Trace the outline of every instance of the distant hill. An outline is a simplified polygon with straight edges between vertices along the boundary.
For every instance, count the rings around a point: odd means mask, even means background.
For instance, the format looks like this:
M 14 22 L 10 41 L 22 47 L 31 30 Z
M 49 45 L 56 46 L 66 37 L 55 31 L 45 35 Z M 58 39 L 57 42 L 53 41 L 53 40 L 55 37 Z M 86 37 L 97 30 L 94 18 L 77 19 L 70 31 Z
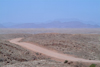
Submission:
M 6 28 L 1 24 L 0 24 L 0 28 Z
M 29 23 L 25 23 L 17 25 L 12 26 L 12 28 L 100 28 L 100 26 L 98 25 L 85 24 L 81 22 L 77 21 L 72 21 L 70 22 L 57 22 L 43 23 L 39 24 Z
M 22 23 L 24 24 L 19 24 L 11 26 L 11 28 L 36 28 L 38 26 L 36 24 L 32 23 Z

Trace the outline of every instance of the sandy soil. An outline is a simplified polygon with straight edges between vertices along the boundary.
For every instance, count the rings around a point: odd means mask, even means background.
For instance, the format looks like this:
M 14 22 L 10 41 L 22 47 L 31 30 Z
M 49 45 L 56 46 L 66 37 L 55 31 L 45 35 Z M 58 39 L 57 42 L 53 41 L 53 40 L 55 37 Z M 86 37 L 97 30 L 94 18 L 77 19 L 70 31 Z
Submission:
M 48 56 L 52 57 L 63 60 L 63 61 L 66 60 L 77 62 L 82 62 L 95 63 L 100 63 L 100 61 L 94 60 L 88 60 L 80 58 L 75 58 L 77 57 L 70 56 L 66 54 L 67 55 L 59 53 L 49 50 L 45 48 L 40 47 L 36 45 L 24 42 L 17 42 L 19 41 L 23 38 L 17 38 L 15 39 L 10 40 L 11 43 L 14 43 L 28 49 L 34 51 L 44 54 Z
M 28 50 L 18 45 L 10 43 L 10 42 L 6 40 L 14 38 L 18 37 L 16 38 L 26 36 L 28 35 L 20 34 L 11 34 L 1 35 L 0 33 L 0 67 L 5 65 L 9 65 L 22 62 L 25 62 L 37 60 L 41 60 L 45 59 L 43 60 L 48 59 L 46 60 L 50 59 L 46 56 L 39 53 Z
M 61 52 L 65 54 L 68 54 L 78 57 L 90 60 L 100 60 L 100 42 L 99 38 L 100 40 L 100 35 L 98 34 L 61 34 L 57 33 L 59 34 L 55 33 L 46 33 L 42 34 L 35 34 L 30 37 L 26 37 L 20 41 L 24 42 L 28 42 L 36 45 L 45 47 L 46 48 L 56 50 L 57 52 Z
M 30 67 L 88 67 L 92 64 L 91 63 L 75 62 L 77 63 L 72 62 L 74 63 L 69 62 L 65 64 L 64 62 L 60 62 L 60 64 L 58 61 L 54 61 L 58 59 L 52 58 L 53 59 L 48 59 L 48 56 L 46 56 L 43 54 L 38 52 L 32 51 L 15 44 L 11 43 L 5 40 L 17 38 L 21 38 L 25 37 L 24 38 L 22 41 L 29 43 L 34 44 L 41 47 L 45 48 L 49 50 L 52 50 L 54 52 L 58 52 L 56 53 L 60 52 L 61 54 L 64 53 L 64 55 L 67 54 L 73 56 L 77 56 L 75 57 L 81 58 L 93 60 L 100 60 L 99 58 L 100 56 L 100 35 L 98 34 L 63 34 L 53 33 L 33 34 L 19 34 L 18 35 L 19 31 L 14 30 L 16 34 L 0 34 L 0 67 Z M 96 67 L 100 67 L 100 63 L 94 63 L 97 64 Z M 6 33 L 11 32 L 11 33 L 14 31 L 5 31 Z M 25 30 L 24 33 L 26 33 L 29 31 Z M 91 32 L 87 30 L 87 31 L 91 33 Z M 23 30 L 20 31 L 23 32 Z M 68 30 L 64 31 L 67 32 L 67 31 Z M 1 31 L 0 33 L 2 33 Z M 42 61 L 43 60 L 45 61 Z

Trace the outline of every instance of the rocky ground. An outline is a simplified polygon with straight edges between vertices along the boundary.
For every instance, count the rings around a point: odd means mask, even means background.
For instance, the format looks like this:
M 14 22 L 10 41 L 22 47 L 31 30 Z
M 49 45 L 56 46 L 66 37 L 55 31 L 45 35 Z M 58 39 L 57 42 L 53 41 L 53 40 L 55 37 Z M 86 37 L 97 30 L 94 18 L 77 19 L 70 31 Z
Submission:
M 58 34 L 54 33 L 52 34 L 48 33 L 50 34 L 37 34 L 30 36 L 32 37 L 24 38 L 22 41 L 34 43 L 41 45 L 48 48 L 49 49 L 54 49 L 58 51 L 62 52 L 66 54 L 74 55 L 74 56 L 86 59 L 95 60 L 100 60 L 100 35 L 98 34 Z
M 49 58 L 41 54 L 36 52 L 32 52 L 21 47 L 15 44 L 13 44 L 5 40 L 5 36 L 2 35 L 1 37 L 3 38 L 0 40 L 0 66 L 12 64 L 20 62 L 22 62 L 27 61 L 25 62 L 30 61 L 34 60 L 32 61 L 36 60 L 47 59 L 49 59 Z M 12 37 L 10 36 L 8 36 L 8 38 L 9 40 L 9 37 Z M 6 34 L 6 36 L 7 36 L 7 35 Z M 13 37 L 13 34 L 12 36 Z M 20 36 L 21 36 L 21 35 L 20 34 Z
M 75 34 L 58 34 L 54 33 L 56 34 L 34 34 L 36 35 L 30 34 L 0 34 L 0 67 L 89 67 L 90 64 L 82 63 L 77 63 L 79 62 L 73 63 L 67 62 L 69 63 L 60 62 L 52 60 L 48 57 L 36 52 L 32 52 L 21 47 L 15 44 L 13 44 L 5 40 L 21 37 L 26 38 L 21 41 L 24 41 L 34 43 L 36 43 L 47 48 L 52 49 L 68 54 L 74 55 L 78 57 L 86 58 L 91 59 L 100 60 L 99 58 L 100 54 L 99 55 L 100 51 L 100 48 L 99 50 L 100 44 L 99 46 L 100 42 L 100 39 L 99 41 L 100 36 L 98 35 L 91 35 L 87 34 L 89 35 Z M 100 65 L 97 65 L 97 67 L 99 67 Z M 81 53 L 82 52 L 84 53 Z
M 52 60 L 34 60 L 36 61 L 31 61 L 19 63 L 14 63 L 16 64 L 1 66 L 4 67 L 89 67 L 90 65 L 91 64 L 83 63 L 85 64 L 81 63 L 76 63 L 78 62 L 74 63 L 65 63 L 59 62 Z M 96 65 L 96 67 L 99 67 L 99 65 Z

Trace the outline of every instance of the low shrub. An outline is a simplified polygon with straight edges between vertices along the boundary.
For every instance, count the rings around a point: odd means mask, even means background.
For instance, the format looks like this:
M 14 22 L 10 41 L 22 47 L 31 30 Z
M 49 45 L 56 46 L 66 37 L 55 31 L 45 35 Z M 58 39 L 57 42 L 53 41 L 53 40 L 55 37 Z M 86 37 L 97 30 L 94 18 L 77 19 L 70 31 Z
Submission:
M 68 63 L 68 60 L 65 60 L 64 63 Z
M 0 59 L 0 62 L 3 62 L 3 59 Z
M 90 67 L 96 67 L 96 64 L 91 64 Z

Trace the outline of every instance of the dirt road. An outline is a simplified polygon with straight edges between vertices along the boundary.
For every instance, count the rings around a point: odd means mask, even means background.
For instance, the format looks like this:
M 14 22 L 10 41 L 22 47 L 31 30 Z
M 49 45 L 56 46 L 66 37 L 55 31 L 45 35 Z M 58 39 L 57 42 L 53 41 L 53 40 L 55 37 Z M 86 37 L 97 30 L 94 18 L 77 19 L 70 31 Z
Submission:
M 18 42 L 23 38 L 18 38 L 10 40 L 10 42 L 18 45 L 33 51 L 41 53 L 54 58 L 59 59 L 65 61 L 63 60 L 67 60 L 77 62 L 82 62 L 95 63 L 100 63 L 99 59 L 98 61 L 96 60 L 88 60 L 80 58 L 75 58 L 77 57 L 70 56 L 66 54 L 62 54 L 57 52 L 55 52 L 51 50 L 49 50 L 45 48 L 38 46 L 34 44 L 23 42 Z

